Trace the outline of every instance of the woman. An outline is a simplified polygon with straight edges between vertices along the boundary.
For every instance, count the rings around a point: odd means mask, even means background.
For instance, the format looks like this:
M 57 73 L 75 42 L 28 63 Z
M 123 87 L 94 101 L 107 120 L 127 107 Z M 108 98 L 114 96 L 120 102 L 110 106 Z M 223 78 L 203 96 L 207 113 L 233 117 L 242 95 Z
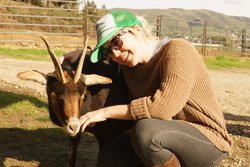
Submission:
M 198 167 L 216 166 L 226 155 L 230 150 L 232 142 L 227 132 L 222 112 L 220 111 L 212 88 L 212 84 L 207 70 L 199 53 L 190 43 L 182 39 L 172 39 L 164 38 L 160 40 L 151 35 L 146 21 L 142 18 L 135 17 L 132 13 L 122 10 L 116 10 L 102 17 L 97 23 L 97 34 L 98 42 L 91 55 L 91 61 L 94 63 L 108 56 L 114 61 L 120 64 L 123 73 L 132 98 L 130 104 L 113 106 L 90 112 L 81 117 L 82 130 L 92 123 L 103 121 L 110 118 L 114 119 L 135 120 L 137 121 L 135 126 L 130 133 L 126 133 L 113 141 L 102 149 L 98 157 L 98 166 L 116 167 L 129 167 L 136 166 L 142 162 L 146 166 L 169 167 L 179 166 Z

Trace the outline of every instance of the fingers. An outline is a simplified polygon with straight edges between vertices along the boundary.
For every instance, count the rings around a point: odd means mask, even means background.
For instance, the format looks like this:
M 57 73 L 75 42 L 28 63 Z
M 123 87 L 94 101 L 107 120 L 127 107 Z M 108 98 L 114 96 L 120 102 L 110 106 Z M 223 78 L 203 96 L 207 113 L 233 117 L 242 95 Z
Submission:
M 105 112 L 102 110 L 97 110 L 95 111 L 89 112 L 84 115 L 80 117 L 80 124 L 82 125 L 81 129 L 82 131 L 83 132 L 87 126 L 92 125 L 96 122 L 104 121 L 106 120 L 105 116 Z
M 64 56 L 60 56 L 59 59 L 60 64 L 62 64 L 64 60 Z
M 84 115 L 80 118 L 80 124 L 82 125 L 81 128 L 82 133 L 86 128 L 88 126 L 94 126 L 96 121 L 95 122 L 95 118 L 93 114 L 94 113 L 88 113 Z
M 68 53 L 66 53 L 59 57 L 59 61 L 61 65 L 65 60 L 67 60 L 72 63 L 76 62 L 79 57 L 81 54 L 81 50 L 76 50 Z M 85 54 L 90 55 L 92 51 L 92 50 L 89 46 L 87 49 L 87 53 Z
M 80 124 L 82 125 L 81 128 L 82 133 L 85 129 L 91 122 L 90 116 L 87 114 L 83 115 L 80 119 Z
M 92 50 L 88 45 L 87 49 L 87 53 L 85 54 L 90 55 L 92 51 Z
M 83 123 L 81 128 L 81 132 L 85 132 L 84 131 L 88 125 L 90 123 L 86 121 L 86 122 Z

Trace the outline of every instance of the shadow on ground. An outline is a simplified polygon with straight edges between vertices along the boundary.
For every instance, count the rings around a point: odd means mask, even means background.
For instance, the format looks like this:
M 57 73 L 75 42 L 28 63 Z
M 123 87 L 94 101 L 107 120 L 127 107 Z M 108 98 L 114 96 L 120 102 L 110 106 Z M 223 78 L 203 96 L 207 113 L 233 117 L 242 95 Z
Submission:
M 233 135 L 237 135 L 250 138 L 250 117 L 248 116 L 244 116 L 236 115 L 228 113 L 224 113 L 224 116 L 227 121 L 231 123 L 227 123 L 227 129 L 229 133 Z
M 21 94 L 18 94 L 10 92 L 0 90 L 0 109 L 19 102 L 22 101 L 27 100 L 29 101 L 37 107 L 39 108 L 46 107 L 47 107 L 47 103 L 45 102 L 44 102 L 38 98 L 37 98 L 33 96 Z
M 62 129 L 56 128 L 43 129 L 33 130 L 26 130 L 18 128 L 0 128 L 0 166 L 5 166 L 6 159 L 11 158 L 17 160 L 20 164 L 17 166 L 26 166 L 21 164 L 22 162 L 27 164 L 27 162 L 38 162 L 35 166 L 44 167 L 61 167 L 65 166 L 65 164 L 68 152 L 68 147 L 67 149 L 68 142 L 67 138 Z M 82 135 L 82 139 L 80 145 L 78 149 L 78 166 L 94 166 L 96 156 L 97 146 L 94 139 L 90 136 Z

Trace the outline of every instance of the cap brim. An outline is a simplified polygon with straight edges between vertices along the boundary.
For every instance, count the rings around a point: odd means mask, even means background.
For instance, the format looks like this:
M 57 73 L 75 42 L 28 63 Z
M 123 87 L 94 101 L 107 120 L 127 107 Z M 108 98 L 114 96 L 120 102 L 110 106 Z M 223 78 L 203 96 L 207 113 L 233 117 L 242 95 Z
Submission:
M 95 63 L 99 61 L 102 57 L 101 47 L 102 46 L 110 39 L 119 31 L 124 27 L 118 27 L 115 29 L 106 36 L 100 40 L 92 52 L 92 54 L 90 56 L 90 61 L 93 63 Z

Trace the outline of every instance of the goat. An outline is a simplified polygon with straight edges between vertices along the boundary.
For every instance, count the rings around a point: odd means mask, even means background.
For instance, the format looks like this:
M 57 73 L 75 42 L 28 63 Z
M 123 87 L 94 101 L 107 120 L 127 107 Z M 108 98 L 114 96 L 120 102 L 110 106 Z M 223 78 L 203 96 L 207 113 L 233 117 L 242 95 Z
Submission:
M 75 56 L 79 56 L 78 60 L 73 64 L 68 61 L 64 61 L 62 65 L 59 62 L 55 54 L 43 37 L 41 37 L 45 44 L 55 67 L 55 72 L 46 74 L 38 71 L 31 71 L 21 72 L 17 74 L 18 78 L 26 80 L 32 80 L 36 82 L 42 83 L 41 80 L 34 76 L 41 75 L 46 81 L 46 89 L 48 100 L 48 106 L 50 118 L 52 122 L 61 127 L 63 127 L 69 138 L 69 151 L 67 163 L 67 166 L 72 167 L 76 166 L 77 154 L 77 149 L 81 135 L 81 126 L 79 122 L 79 117 L 85 113 L 91 111 L 110 105 L 123 104 L 128 103 L 128 90 L 122 76 L 116 63 L 112 62 L 108 64 L 101 62 L 92 64 L 88 56 L 85 57 L 86 53 L 87 40 L 85 43 L 85 48 L 82 50 L 78 50 L 65 54 L 72 54 Z M 121 134 L 133 126 L 134 122 L 132 121 L 114 120 L 110 119 L 106 121 L 97 123 L 92 127 L 88 127 L 86 130 L 94 134 L 99 144 L 100 149 L 115 137 Z M 81 73 L 83 69 L 84 74 Z

